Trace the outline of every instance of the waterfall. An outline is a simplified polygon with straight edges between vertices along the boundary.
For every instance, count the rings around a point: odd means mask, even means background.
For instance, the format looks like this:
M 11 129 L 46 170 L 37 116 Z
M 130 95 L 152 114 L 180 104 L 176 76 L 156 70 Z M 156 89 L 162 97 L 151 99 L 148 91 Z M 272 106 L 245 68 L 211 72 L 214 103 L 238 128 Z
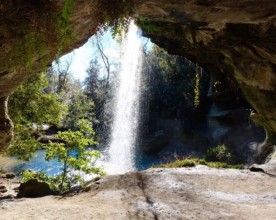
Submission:
M 111 132 L 111 139 L 108 154 L 108 165 L 106 165 L 106 172 L 110 174 L 115 174 L 127 172 L 135 169 L 134 158 L 135 145 L 137 133 L 139 116 L 139 101 L 141 77 L 142 52 L 140 35 L 137 27 L 132 20 L 123 42 L 123 52 L 121 60 L 121 69 L 118 78 L 118 85 L 115 91 L 114 104 L 113 108 L 114 116 Z

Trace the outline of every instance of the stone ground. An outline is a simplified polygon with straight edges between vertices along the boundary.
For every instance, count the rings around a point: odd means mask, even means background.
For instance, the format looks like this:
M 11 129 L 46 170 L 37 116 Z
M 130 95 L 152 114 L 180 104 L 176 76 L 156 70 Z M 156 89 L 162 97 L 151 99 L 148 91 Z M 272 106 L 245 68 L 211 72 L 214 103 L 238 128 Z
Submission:
M 276 219 L 276 178 L 262 173 L 256 173 L 245 170 L 220 169 L 208 168 L 204 166 L 198 166 L 193 168 L 163 169 L 151 169 L 141 172 L 134 172 L 121 175 L 108 176 L 96 181 L 92 182 L 85 192 L 69 197 L 60 197 L 50 196 L 34 199 L 20 199 L 8 200 L 0 202 L 0 220 L 18 219 L 22 220 L 27 219 L 39 220 L 46 219 L 70 220 L 71 219 L 97 219 L 121 219 L 158 219 L 162 220 L 173 219 L 210 219 L 265 220 Z
M 1 200 L 6 199 L 12 199 L 16 196 L 20 182 L 15 176 L 14 174 L 10 173 L 5 173 L 0 171 L 0 202 L 1 204 Z M 1 215 L 0 217 L 1 219 Z

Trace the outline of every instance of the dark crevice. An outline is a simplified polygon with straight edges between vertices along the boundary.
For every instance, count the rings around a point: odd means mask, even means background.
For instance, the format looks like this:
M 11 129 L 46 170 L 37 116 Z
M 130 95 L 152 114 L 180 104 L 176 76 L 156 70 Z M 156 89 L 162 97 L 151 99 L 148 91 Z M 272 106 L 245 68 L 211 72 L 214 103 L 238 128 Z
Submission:
M 151 208 L 154 209 L 153 204 L 154 203 L 151 199 L 147 194 L 145 190 L 145 186 L 143 177 L 142 173 L 138 172 L 137 171 L 136 176 L 138 181 L 137 184 L 139 188 L 140 188 L 142 192 L 144 197 L 145 197 L 146 201 Z M 152 213 L 153 215 L 155 220 L 158 220 L 158 216 L 153 210 Z

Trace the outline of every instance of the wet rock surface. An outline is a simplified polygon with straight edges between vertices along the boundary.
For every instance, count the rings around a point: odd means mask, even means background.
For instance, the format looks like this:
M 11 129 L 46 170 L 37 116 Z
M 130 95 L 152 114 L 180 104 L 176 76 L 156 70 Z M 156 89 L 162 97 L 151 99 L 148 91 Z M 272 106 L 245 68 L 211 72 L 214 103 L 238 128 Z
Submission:
M 33 199 L 21 199 L 10 202 L 4 202 L 0 203 L 1 216 L 0 219 L 13 219 L 19 216 L 23 219 L 231 219 L 235 219 L 239 220 L 244 219 L 266 219 L 271 220 L 276 218 L 276 183 L 275 178 L 262 173 L 256 173 L 245 170 L 236 170 L 214 169 L 203 166 L 198 166 L 193 168 L 165 169 L 151 169 L 146 171 L 129 173 L 122 175 L 107 176 L 96 181 L 92 181 L 85 191 L 88 191 L 72 197 L 57 197 L 51 196 Z

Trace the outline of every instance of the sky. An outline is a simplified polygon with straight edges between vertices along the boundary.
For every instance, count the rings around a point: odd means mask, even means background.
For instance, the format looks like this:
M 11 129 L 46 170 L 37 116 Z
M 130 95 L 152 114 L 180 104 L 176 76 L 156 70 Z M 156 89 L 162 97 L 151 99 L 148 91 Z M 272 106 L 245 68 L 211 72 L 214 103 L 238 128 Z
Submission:
M 69 69 L 69 71 L 75 79 L 82 81 L 86 78 L 87 74 L 86 71 L 88 68 L 91 60 L 97 57 L 100 65 L 103 65 L 102 61 L 101 61 L 99 53 L 95 45 L 95 38 L 93 35 L 84 45 L 63 56 L 58 60 L 59 66 L 62 70 L 64 68 L 67 62 L 71 63 Z M 103 45 L 104 52 L 111 62 L 120 58 L 120 44 L 114 39 L 113 39 L 110 31 L 106 31 L 101 37 L 101 41 Z M 55 60 L 52 64 L 55 69 L 57 68 L 57 63 Z
M 83 82 L 87 75 L 86 70 L 88 69 L 90 61 L 97 57 L 99 64 L 103 67 L 103 63 L 101 59 L 97 48 L 95 44 L 95 36 L 92 36 L 84 45 L 61 57 L 58 61 L 60 70 L 61 69 L 65 68 L 65 64 L 68 62 L 71 63 L 69 70 L 73 77 Z M 121 49 L 120 43 L 115 39 L 114 40 L 111 33 L 109 29 L 101 35 L 101 43 L 102 43 L 105 55 L 106 55 L 111 63 L 118 63 L 119 59 L 120 59 Z M 55 60 L 52 64 L 55 70 L 57 68 L 57 63 Z M 106 74 L 103 68 L 101 68 L 102 74 Z M 143 38 L 143 41 L 146 42 L 146 38 Z M 151 42 L 150 44 L 146 44 L 151 47 Z

